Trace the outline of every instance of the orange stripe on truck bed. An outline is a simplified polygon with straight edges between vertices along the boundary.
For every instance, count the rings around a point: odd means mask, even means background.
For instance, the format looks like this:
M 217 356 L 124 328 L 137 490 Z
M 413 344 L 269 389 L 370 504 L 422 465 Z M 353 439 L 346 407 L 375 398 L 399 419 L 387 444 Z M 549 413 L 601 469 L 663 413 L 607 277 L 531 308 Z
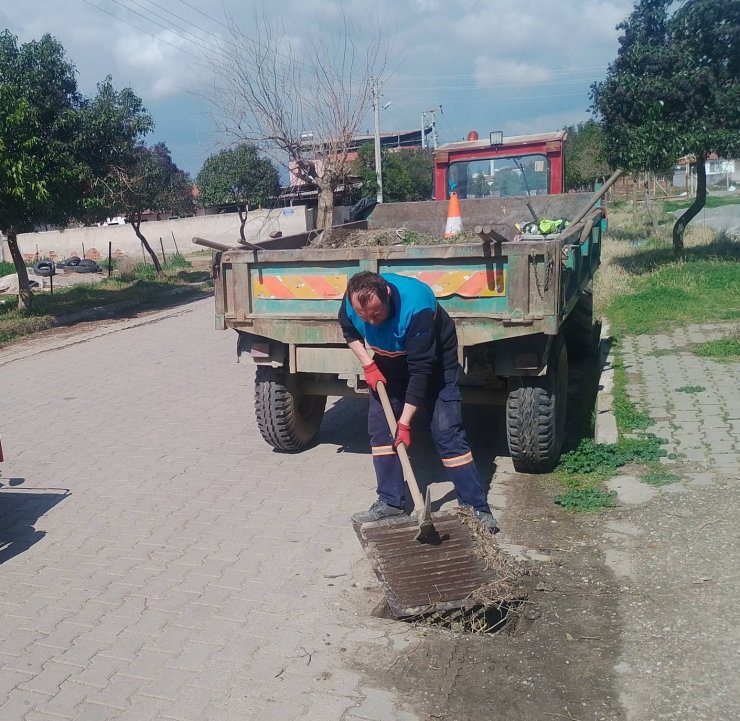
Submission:
M 348 278 L 347 274 L 323 275 L 306 275 L 300 274 L 268 275 L 256 273 L 253 278 L 253 294 L 255 298 L 277 300 L 341 300 L 347 287 Z M 444 298 L 456 295 L 467 298 L 505 296 L 505 271 L 494 269 L 489 270 L 419 271 L 401 271 L 400 275 L 417 278 L 431 287 L 436 297 Z
M 417 271 L 401 272 L 400 275 L 417 278 L 431 287 L 436 297 L 443 298 L 455 295 L 466 298 L 505 296 L 504 271 L 497 271 L 495 268 L 489 271 L 482 271 L 460 270 L 439 272 Z
M 261 280 L 257 274 L 253 281 L 253 296 L 262 299 L 334 300 L 342 299 L 347 285 L 347 275 L 281 275 L 269 276 L 263 274 Z

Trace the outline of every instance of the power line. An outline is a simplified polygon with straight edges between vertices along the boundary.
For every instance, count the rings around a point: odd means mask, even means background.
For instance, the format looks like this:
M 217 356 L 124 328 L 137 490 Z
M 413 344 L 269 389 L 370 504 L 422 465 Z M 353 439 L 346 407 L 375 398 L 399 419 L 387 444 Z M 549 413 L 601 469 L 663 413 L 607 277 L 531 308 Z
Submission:
M 207 42 L 220 50 L 220 43 L 227 45 L 239 51 L 239 47 L 233 42 L 225 38 L 221 35 L 206 29 L 206 28 L 193 22 L 189 19 L 181 16 L 169 10 L 153 0 L 146 0 L 149 4 L 161 9 L 166 13 L 201 32 L 212 37 L 218 39 L 218 44 L 204 39 L 204 42 Z M 191 35 L 198 36 L 176 24 L 175 26 Z M 136 0 L 128 0 L 134 3 L 140 5 Z M 161 19 L 168 21 L 166 17 Z
M 142 33 L 147 35 L 153 38 L 159 42 L 161 42 L 200 61 L 202 60 L 202 58 L 186 50 L 182 47 L 168 41 L 131 23 L 108 10 L 95 4 L 95 3 L 90 0 L 82 0 L 87 4 L 96 9 L 109 15 L 118 21 L 123 23 Z
M 578 93 L 571 93 L 553 94 L 534 96 L 495 97 L 497 102 L 507 102 L 523 100 L 546 100 L 551 98 L 568 97 L 583 97 L 584 93 L 580 92 Z M 452 104 L 459 104 L 463 103 L 471 105 L 471 98 L 458 100 L 448 100 L 443 104 L 446 106 Z M 428 105 L 428 101 L 403 101 L 408 105 Z M 474 100 L 480 102 L 484 101 L 486 102 L 490 101 L 490 98 L 475 98 Z
M 184 0 L 179 0 L 182 4 L 190 8 L 206 18 L 230 30 L 232 29 L 225 23 L 209 15 L 198 8 L 189 3 Z
M 192 40 L 183 35 L 167 25 L 163 25 L 150 17 L 135 10 L 119 0 L 110 0 L 126 10 L 139 16 L 151 23 L 181 38 L 187 42 L 197 46 L 208 52 L 213 52 L 212 48 L 198 41 Z M 140 5 L 136 0 L 131 0 L 137 4 Z M 225 58 L 229 57 L 220 52 Z M 152 14 L 157 15 L 153 13 L 149 13 Z
M 590 82 L 591 78 L 585 78 L 574 80 L 548 82 L 543 81 L 512 83 L 491 84 L 443 86 L 435 85 L 427 87 L 422 86 L 400 87 L 395 86 L 391 88 L 394 91 L 405 91 L 403 92 L 423 90 L 427 91 L 448 90 L 472 90 L 529 87 L 552 87 L 566 85 L 580 84 L 586 82 Z
M 568 75 L 586 73 L 602 70 L 606 70 L 606 66 L 601 65 L 599 66 L 584 66 L 567 69 L 555 70 L 547 70 L 552 74 L 559 74 Z M 465 79 L 478 77 L 478 74 L 446 75 L 424 75 L 426 76 L 402 74 L 400 77 L 411 79 L 427 79 L 431 80 L 442 79 Z M 506 77 L 511 74 L 508 72 L 490 73 L 489 77 Z

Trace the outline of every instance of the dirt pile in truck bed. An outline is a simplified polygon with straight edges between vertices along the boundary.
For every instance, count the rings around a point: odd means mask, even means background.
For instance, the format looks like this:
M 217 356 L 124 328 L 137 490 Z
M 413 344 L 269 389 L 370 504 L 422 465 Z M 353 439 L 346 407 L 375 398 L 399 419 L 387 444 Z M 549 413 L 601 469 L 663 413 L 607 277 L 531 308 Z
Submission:
M 440 236 L 402 228 L 384 228 L 368 230 L 352 229 L 344 229 L 340 226 L 329 229 L 322 232 L 309 242 L 309 247 L 325 249 L 401 245 L 428 245 L 480 243 L 481 239 L 476 234 L 467 232 L 459 234 L 450 239 L 445 239 Z

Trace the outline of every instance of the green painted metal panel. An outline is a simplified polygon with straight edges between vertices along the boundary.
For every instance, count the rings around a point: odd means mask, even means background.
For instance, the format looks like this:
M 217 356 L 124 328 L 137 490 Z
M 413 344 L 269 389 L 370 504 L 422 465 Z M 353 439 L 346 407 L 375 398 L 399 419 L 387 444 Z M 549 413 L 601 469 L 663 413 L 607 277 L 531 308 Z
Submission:
M 379 259 L 378 265 L 379 271 L 403 274 L 412 274 L 442 270 L 464 272 L 495 271 L 503 290 L 507 284 L 506 263 L 503 259 L 494 262 L 461 258 L 446 259 L 442 262 L 438 259 L 402 258 Z M 266 276 L 313 276 L 345 274 L 349 277 L 360 270 L 358 262 L 335 262 L 320 265 L 297 262 L 257 264 L 250 268 L 253 284 L 257 281 L 263 282 Z M 337 315 L 341 301 L 330 299 L 268 298 L 254 296 L 252 312 L 256 314 L 314 315 L 319 314 Z M 491 314 L 502 314 L 508 311 L 507 296 L 481 297 L 472 298 L 453 296 L 440 299 L 440 303 L 449 311 L 456 312 Z

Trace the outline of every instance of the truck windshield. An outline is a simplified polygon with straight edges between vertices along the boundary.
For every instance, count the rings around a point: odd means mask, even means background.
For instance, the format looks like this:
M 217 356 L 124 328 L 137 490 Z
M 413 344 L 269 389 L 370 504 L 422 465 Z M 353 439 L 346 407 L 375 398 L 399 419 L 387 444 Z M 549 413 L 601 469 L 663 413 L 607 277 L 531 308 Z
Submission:
M 447 173 L 447 198 L 455 190 L 460 198 L 502 197 L 545 194 L 549 193 L 549 163 L 547 157 L 541 154 L 533 154 L 515 157 L 502 157 L 451 162 Z

